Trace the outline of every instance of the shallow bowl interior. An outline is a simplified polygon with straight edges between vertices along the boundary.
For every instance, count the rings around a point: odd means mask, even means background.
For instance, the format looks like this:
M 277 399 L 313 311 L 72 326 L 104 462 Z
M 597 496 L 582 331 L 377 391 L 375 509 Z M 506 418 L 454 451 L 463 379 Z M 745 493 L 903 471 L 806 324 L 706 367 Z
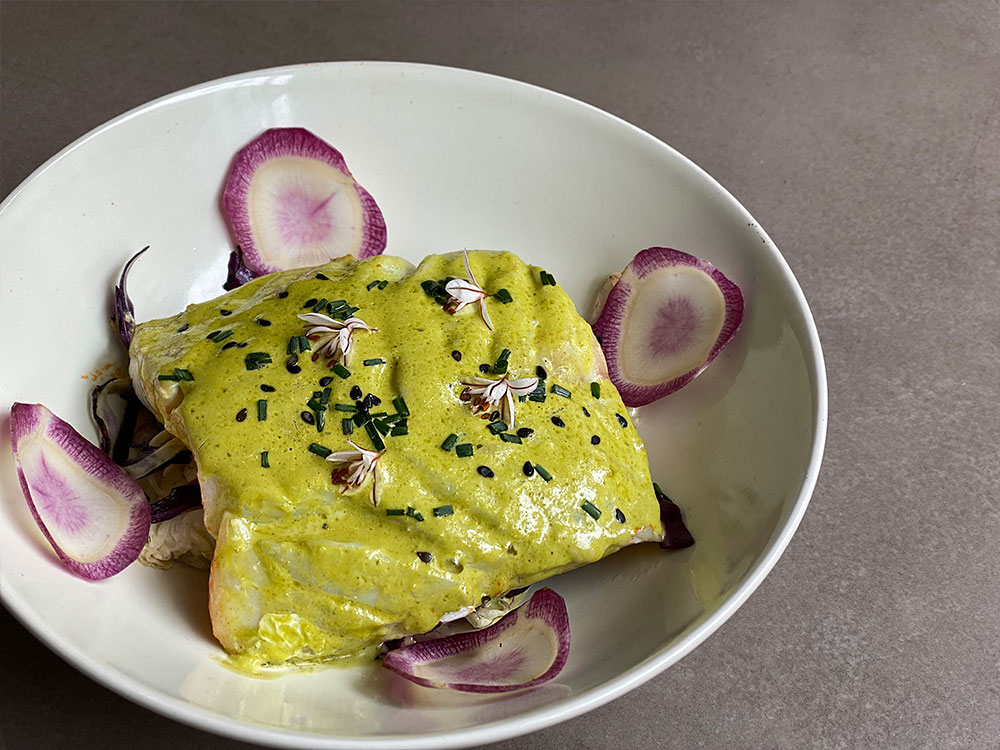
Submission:
M 183 721 L 243 739 L 297 747 L 449 747 L 495 740 L 558 722 L 620 695 L 680 659 L 731 615 L 773 566 L 803 514 L 818 471 L 825 433 L 826 387 L 821 353 L 808 307 L 786 263 L 753 218 L 709 176 L 669 147 L 618 119 L 574 100 L 517 82 L 464 71 L 406 64 L 346 63 L 299 66 L 237 76 L 165 97 L 116 119 L 73 144 L 41 168 L 0 206 L 0 315 L 5 355 L 0 362 L 0 583 L 5 604 L 45 642 L 88 674 L 130 698 Z M 688 387 L 634 415 L 655 477 L 683 508 L 697 545 L 668 555 L 651 545 L 636 547 L 551 582 L 568 602 L 574 642 L 568 665 L 557 680 L 531 692 L 479 697 L 415 688 L 375 666 L 254 681 L 221 666 L 206 612 L 206 575 L 181 568 L 163 572 L 136 566 L 98 585 L 74 578 L 61 567 L 35 527 L 21 497 L 9 450 L 7 405 L 14 401 L 42 402 L 94 438 L 86 403 L 92 383 L 124 369 L 123 355 L 108 324 L 109 290 L 125 259 L 143 245 L 152 245 L 129 281 L 139 320 L 166 315 L 219 293 L 231 244 L 218 207 L 220 189 L 234 152 L 265 128 L 305 126 L 341 149 L 356 177 L 380 202 L 390 231 L 387 252 L 417 261 L 426 254 L 468 248 L 509 249 L 553 272 L 586 316 L 602 279 L 648 245 L 674 246 L 709 260 L 742 286 L 748 304 L 743 329 L 709 370 Z

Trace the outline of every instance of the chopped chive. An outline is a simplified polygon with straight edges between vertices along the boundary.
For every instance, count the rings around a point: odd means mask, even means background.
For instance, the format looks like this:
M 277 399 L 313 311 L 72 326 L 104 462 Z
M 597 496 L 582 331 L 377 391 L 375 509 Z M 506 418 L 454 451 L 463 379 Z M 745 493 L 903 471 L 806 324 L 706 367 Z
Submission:
M 251 352 L 245 356 L 245 368 L 249 371 L 260 369 L 272 362 L 270 355 L 264 352 Z
M 504 422 L 500 420 L 497 420 L 487 425 L 487 429 L 494 435 L 504 432 L 508 429 L 508 425 Z
M 392 428 L 389 434 L 394 437 L 399 436 L 403 436 L 408 434 L 408 425 L 404 422 Z
M 424 518 L 422 514 L 418 511 L 413 514 L 413 518 L 417 521 L 420 522 L 424 521 Z
M 372 423 L 377 431 L 383 436 L 387 435 L 391 429 L 389 425 L 385 421 L 381 419 L 373 419 Z
M 371 422 L 367 422 L 365 425 L 365 429 L 375 449 L 380 451 L 385 449 L 385 444 L 381 435 L 375 425 Z
M 552 479 L 552 475 L 541 465 L 536 463 L 534 466 L 535 471 L 547 482 Z
M 416 513 L 416 511 L 412 506 L 408 506 L 404 514 L 410 517 L 414 517 Z
M 472 456 L 474 452 L 472 443 L 463 443 L 465 444 L 460 444 L 455 447 L 455 451 L 457 456 L 462 457 L 468 457 Z
M 511 350 L 504 348 L 492 368 L 492 372 L 498 374 L 506 372 L 508 367 L 508 362 L 511 352 Z
M 572 394 L 570 390 L 558 385 L 554 384 L 551 388 L 551 392 L 557 395 L 567 398 L 571 398 Z
M 628 428 L 628 423 L 625 417 L 620 414 L 616 413 L 616 417 L 619 423 L 622 428 Z
M 332 371 L 343 379 L 350 377 L 351 373 L 349 370 L 339 363 L 335 363 L 331 368 Z
M 323 404 L 319 402 L 316 398 L 312 398 L 307 402 L 307 406 L 314 411 L 319 412 L 326 411 L 327 407 Z
M 286 350 L 286 354 L 290 355 L 295 354 L 299 351 L 299 336 L 293 336 L 289 338 Z
M 590 385 L 591 393 L 595 399 L 599 399 L 601 394 L 601 390 L 600 383 L 596 382 L 592 382 Z
M 311 452 L 321 457 L 321 458 L 325 458 L 330 455 L 334 451 L 316 443 L 311 443 L 308 449 Z
M 329 399 L 332 392 L 332 388 L 328 387 L 324 388 L 320 398 L 320 403 L 325 405 L 329 403 Z
M 257 411 L 258 421 L 265 421 L 267 418 L 267 407 L 268 403 L 266 399 L 259 399 L 257 402 Z
M 219 343 L 233 334 L 233 330 L 227 328 L 226 330 L 218 332 L 212 339 L 215 343 Z
M 601 510 L 588 501 L 584 501 L 580 507 L 594 519 L 599 519 L 602 514 Z
M 388 282 L 381 280 L 374 280 L 367 285 L 366 288 L 369 291 L 377 287 L 380 289 L 384 289 Z
M 527 396 L 528 400 L 535 402 L 546 402 L 546 393 L 543 391 L 540 392 L 536 390 Z
M 189 382 L 195 380 L 192 374 L 189 370 L 181 368 L 174 368 L 173 373 L 179 381 L 187 381 Z
M 503 288 L 494 293 L 493 296 L 497 299 L 503 304 L 507 304 L 513 301 L 513 299 L 509 292 L 506 288 Z
M 343 418 L 342 421 L 342 433 L 346 435 L 354 434 L 353 433 L 354 424 L 352 418 Z
M 328 307 L 334 309 L 345 308 L 350 306 L 345 299 L 338 299 L 332 301 L 328 303 Z
M 298 347 L 300 352 L 305 352 L 311 350 L 311 346 L 308 338 L 304 335 L 301 335 L 297 337 L 298 339 Z
M 393 405 L 396 409 L 397 412 L 403 416 L 410 416 L 410 413 L 404 398 L 400 396 L 393 399 Z
M 326 413 L 325 411 L 316 411 L 316 422 L 317 432 L 321 432 L 325 429 Z
M 363 411 L 359 411 L 351 418 L 355 425 L 360 426 L 369 422 L 371 418 L 370 415 Z
M 158 378 L 159 381 L 169 381 L 176 382 L 180 379 L 176 375 L 172 374 L 165 374 L 163 375 L 159 375 Z
M 501 433 L 499 436 L 504 442 L 520 444 L 522 443 L 522 439 L 518 435 L 510 433 Z
M 447 436 L 443 442 L 440 447 L 446 451 L 450 451 L 454 447 L 457 442 L 459 438 L 457 434 L 453 433 Z
M 401 516 L 405 515 L 405 511 L 402 509 L 386 509 L 386 516 Z
M 269 468 L 269 464 L 268 451 L 262 451 L 260 455 L 260 462 L 262 468 Z
M 453 514 L 453 507 L 450 505 L 444 505 L 433 508 L 433 515 L 437 517 L 447 516 Z
M 339 403 L 334 405 L 334 409 L 338 411 L 353 413 L 357 412 L 357 408 L 352 404 L 343 404 Z
M 654 492 L 658 500 L 664 500 L 669 502 L 673 502 L 669 496 L 665 494 L 658 484 L 654 482 L 653 485 Z
M 310 425 L 315 425 L 315 419 L 312 412 L 308 411 L 302 411 L 300 414 L 301 419 L 305 422 Z
M 385 364 L 385 360 L 381 358 L 372 358 L 370 359 L 366 359 L 362 362 L 364 366 L 372 366 L 381 364 Z
M 315 305 L 318 299 L 314 298 L 310 298 L 304 303 L 303 308 L 309 308 Z
M 389 282 L 388 280 L 380 280 L 378 287 L 380 290 L 384 290 L 387 286 Z
M 544 270 L 540 272 L 541 283 L 543 286 L 548 285 L 555 286 L 556 282 L 553 276 Z
M 314 312 L 318 312 L 327 305 L 328 301 L 326 298 L 322 298 L 314 304 L 312 308 Z

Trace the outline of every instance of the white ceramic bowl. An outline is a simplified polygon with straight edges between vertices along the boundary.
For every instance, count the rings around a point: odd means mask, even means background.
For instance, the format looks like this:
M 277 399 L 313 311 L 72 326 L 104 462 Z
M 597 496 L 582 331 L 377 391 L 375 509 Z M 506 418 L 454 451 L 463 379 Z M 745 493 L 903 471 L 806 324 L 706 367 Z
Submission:
M 501 739 L 557 723 L 619 696 L 679 660 L 731 616 L 773 567 L 802 517 L 818 473 L 825 435 L 826 382 L 819 342 L 805 298 L 778 250 L 744 208 L 708 175 L 671 148 L 623 121 L 575 100 L 518 82 L 465 71 L 409 64 L 340 63 L 289 67 L 237 76 L 172 94 L 123 115 L 83 137 L 42 166 L 0 206 L 2 361 L 0 365 L 0 582 L 4 603 L 43 641 L 91 677 L 145 706 L 205 729 L 247 740 L 301 748 L 456 747 Z M 376 197 L 388 221 L 388 252 L 410 258 L 467 247 L 509 249 L 552 271 L 586 315 L 600 281 L 648 245 L 668 245 L 708 259 L 741 285 L 748 303 L 742 331 L 709 369 L 690 386 L 640 411 L 635 420 L 647 445 L 653 474 L 681 506 L 697 542 L 690 550 L 666 554 L 648 544 L 551 581 L 568 602 L 574 640 L 569 662 L 557 680 L 528 693 L 481 697 L 415 688 L 376 666 L 255 681 L 221 667 L 206 612 L 206 577 L 191 570 L 157 571 L 134 565 L 112 580 L 94 584 L 75 578 L 62 568 L 34 525 L 21 496 L 9 451 L 7 406 L 14 401 L 42 402 L 93 438 L 86 397 L 94 379 L 123 366 L 122 352 L 108 326 L 110 288 L 127 256 L 148 243 L 152 246 L 130 280 L 139 320 L 167 315 L 219 293 L 231 244 L 217 204 L 221 186 L 235 150 L 269 126 L 306 126 L 342 150 L 354 174 Z

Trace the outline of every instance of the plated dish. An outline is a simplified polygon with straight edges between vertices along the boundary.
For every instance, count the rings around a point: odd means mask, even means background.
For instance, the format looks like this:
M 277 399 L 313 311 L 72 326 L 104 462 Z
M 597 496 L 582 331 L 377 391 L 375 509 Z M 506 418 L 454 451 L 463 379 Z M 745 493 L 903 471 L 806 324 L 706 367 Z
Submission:
M 749 383 L 743 375 L 750 360 L 756 358 L 756 353 L 751 357 L 751 348 L 746 349 L 731 356 L 724 352 L 712 370 L 691 388 L 697 388 L 692 399 L 686 399 L 686 405 L 678 407 L 672 425 L 658 437 L 654 429 L 646 440 L 652 451 L 658 450 L 655 458 L 651 456 L 651 464 L 658 460 L 659 464 L 678 477 L 677 482 L 682 492 L 691 491 L 699 497 L 699 509 L 692 512 L 692 525 L 697 526 L 699 514 L 704 521 L 707 542 L 704 552 L 694 551 L 688 557 L 665 563 L 661 558 L 654 560 L 643 559 L 643 556 L 624 556 L 618 565 L 637 573 L 636 585 L 628 587 L 631 594 L 642 596 L 643 588 L 654 585 L 656 579 L 670 594 L 658 598 L 654 606 L 658 612 L 668 612 L 672 623 L 665 631 L 661 623 L 641 636 L 635 647 L 630 647 L 627 653 L 603 654 L 599 662 L 591 662 L 586 648 L 571 658 L 558 686 L 569 691 L 568 695 L 552 686 L 548 691 L 526 694 L 517 699 L 491 699 L 481 705 L 481 712 L 471 726 L 461 717 L 469 714 L 443 703 L 434 705 L 435 700 L 419 693 L 402 697 L 379 691 L 376 696 L 363 691 L 360 695 L 351 687 L 351 678 L 303 676 L 301 680 L 317 680 L 307 694 L 327 699 L 353 694 L 356 700 L 367 694 L 374 707 L 389 704 L 388 714 L 376 721 L 377 727 L 355 726 L 347 732 L 344 724 L 330 725 L 329 718 L 320 718 L 318 701 L 306 699 L 294 702 L 301 711 L 296 715 L 313 730 L 310 741 L 318 746 L 348 746 L 363 741 L 359 738 L 366 735 L 392 740 L 393 736 L 399 734 L 399 725 L 394 723 L 393 704 L 399 711 L 418 711 L 435 725 L 428 732 L 407 731 L 410 743 L 417 741 L 456 743 L 470 742 L 526 730 L 566 715 L 565 706 L 575 705 L 577 708 L 587 705 L 583 698 L 589 691 L 603 685 L 602 696 L 609 697 L 643 675 L 648 676 L 691 647 L 697 638 L 678 638 L 690 626 L 692 635 L 701 627 L 699 637 L 704 637 L 713 625 L 708 625 L 713 615 L 725 610 L 724 604 L 728 602 L 730 607 L 739 599 L 737 592 L 742 586 L 745 595 L 754 576 L 763 576 L 761 566 L 769 566 L 803 508 L 802 489 L 811 485 L 808 473 L 817 457 L 814 452 L 817 434 L 820 434 L 816 418 L 822 411 L 822 391 L 814 392 L 818 349 L 813 348 L 812 333 L 807 311 L 804 306 L 778 311 L 770 311 L 770 319 L 767 319 L 769 302 L 763 302 L 758 309 L 766 316 L 761 322 L 761 313 L 755 310 L 759 326 L 765 322 L 778 325 L 771 329 L 784 332 L 788 324 L 795 323 L 785 343 L 777 348 L 785 352 L 785 362 L 778 369 L 786 380 L 790 379 L 800 395 L 797 401 L 793 428 L 788 423 L 782 428 L 772 415 L 757 413 L 760 406 L 740 396 L 740 388 Z M 553 266 L 560 257 L 570 258 L 572 255 L 560 255 L 559 248 L 579 247 L 580 232 L 589 233 L 591 227 L 577 227 L 567 230 L 561 220 L 544 227 L 526 226 L 518 217 L 532 217 L 531 209 L 516 215 L 511 211 L 507 227 L 501 234 L 508 234 L 508 241 L 500 243 L 489 242 L 497 239 L 496 219 L 475 197 L 464 202 L 462 211 L 458 211 L 454 224 L 463 230 L 470 230 L 471 235 L 486 236 L 487 241 L 472 241 L 468 237 L 456 243 L 452 224 L 445 223 L 440 231 L 428 231 L 412 221 L 417 207 L 425 209 L 436 203 L 432 195 L 418 200 L 416 208 L 410 200 L 401 200 L 404 195 L 413 196 L 420 157 L 405 157 L 411 151 L 398 150 L 402 143 L 394 143 L 392 154 L 386 153 L 385 148 L 374 149 L 379 156 L 373 157 L 376 164 L 382 157 L 391 161 L 392 155 L 405 165 L 396 181 L 385 179 L 387 172 L 382 171 L 383 182 L 377 191 L 376 186 L 380 170 L 376 168 L 366 174 L 376 175 L 374 184 L 372 178 L 366 176 L 366 185 L 379 195 L 386 213 L 400 217 L 401 237 L 394 247 L 392 229 L 389 236 L 390 249 L 417 260 L 429 249 L 424 245 L 429 242 L 436 249 L 450 246 L 441 242 L 451 241 L 450 248 L 463 246 L 524 247 L 523 254 L 533 260 L 537 257 L 548 267 L 567 268 L 565 277 L 560 269 L 560 280 L 580 308 L 587 305 L 582 285 L 592 283 L 592 279 L 613 271 L 620 271 L 636 249 L 660 241 L 694 249 L 718 243 L 726 249 L 699 253 L 713 261 L 726 260 L 737 270 L 734 275 L 743 277 L 769 280 L 777 289 L 794 282 L 776 254 L 759 254 L 748 241 L 752 234 L 755 244 L 761 242 L 762 235 L 753 227 L 740 229 L 748 223 L 736 204 L 730 205 L 727 225 L 725 221 L 720 222 L 718 215 L 712 216 L 712 200 L 702 204 L 698 201 L 699 192 L 719 195 L 715 185 L 668 149 L 611 118 L 554 95 L 544 95 L 529 87 L 453 71 L 401 66 L 356 65 L 356 66 L 302 67 L 289 79 L 264 73 L 256 79 L 246 79 L 242 84 L 207 86 L 202 95 L 177 96 L 170 104 L 149 107 L 145 126 L 155 125 L 158 116 L 173 107 L 221 107 L 227 93 L 242 95 L 253 89 L 259 96 L 260 112 L 273 112 L 269 109 L 277 100 L 287 102 L 290 90 L 280 90 L 286 83 L 304 96 L 319 84 L 343 87 L 345 97 L 357 97 L 359 106 L 368 109 L 368 122 L 383 122 L 377 115 L 381 107 L 386 106 L 385 87 L 393 90 L 391 71 L 405 71 L 404 78 L 408 78 L 405 97 L 421 102 L 416 114 L 428 113 L 431 109 L 443 107 L 444 121 L 451 121 L 447 115 L 464 111 L 454 119 L 460 125 L 463 118 L 468 118 L 468 108 L 471 102 L 482 108 L 474 118 L 477 125 L 470 130 L 465 144 L 469 158 L 491 163 L 477 165 L 483 168 L 470 170 L 477 175 L 488 174 L 493 193 L 526 189 L 529 193 L 539 188 L 539 180 L 543 175 L 535 172 L 526 183 L 507 173 L 502 166 L 510 154 L 499 154 L 495 143 L 509 133 L 513 122 L 491 106 L 489 90 L 493 86 L 512 87 L 523 96 L 518 102 L 527 108 L 521 114 L 557 125 L 575 112 L 581 119 L 579 132 L 586 132 L 616 158 L 601 166 L 612 182 L 619 179 L 609 162 L 620 160 L 623 156 L 634 159 L 640 152 L 654 160 L 657 168 L 649 170 L 649 179 L 655 183 L 657 174 L 664 184 L 670 183 L 669 175 L 682 184 L 684 189 L 679 191 L 676 184 L 671 189 L 679 204 L 703 205 L 707 211 L 704 224 L 699 224 L 697 231 L 685 236 L 692 222 L 677 222 L 674 228 L 662 221 L 662 215 L 652 222 L 660 236 L 653 240 L 650 214 L 645 211 L 634 212 L 623 206 L 623 226 L 632 234 L 613 261 L 609 261 L 603 268 L 593 268 L 584 279 L 584 273 L 573 273 L 572 265 Z M 738 491 L 735 499 L 731 490 L 721 490 L 733 476 L 715 466 L 699 478 L 665 455 L 667 454 L 657 442 L 684 425 L 691 425 L 692 433 L 678 444 L 687 458 L 690 458 L 690 449 L 695 445 L 699 448 L 696 460 L 703 463 L 721 450 L 731 449 L 739 433 L 729 428 L 716 436 L 720 440 L 714 445 L 704 441 L 705 433 L 702 431 L 702 442 L 689 440 L 699 432 L 690 421 L 690 415 L 698 411 L 703 419 L 706 413 L 711 414 L 716 403 L 740 404 L 740 420 L 752 415 L 758 421 L 758 426 L 776 427 L 775 436 L 793 433 L 800 440 L 802 435 L 813 435 L 811 442 L 807 441 L 810 450 L 798 451 L 798 459 L 783 463 L 781 478 L 775 477 L 756 486 L 768 489 L 768 498 L 747 500 L 739 518 L 753 543 L 738 538 L 735 544 L 723 543 L 718 530 L 727 524 L 717 524 L 712 518 L 711 503 L 718 503 L 719 495 L 726 496 L 726 501 L 738 505 Z M 180 268 L 196 268 L 201 257 L 201 265 L 188 286 L 190 297 L 179 299 L 163 293 L 163 286 L 132 293 L 146 300 L 151 315 L 163 317 L 174 313 L 186 302 L 209 298 L 209 277 L 214 274 L 217 282 L 220 269 L 224 269 L 226 253 L 222 251 L 229 246 L 224 236 L 213 239 L 215 251 L 209 256 L 195 248 L 183 258 Z M 254 737 L 265 737 L 267 741 L 292 741 L 291 736 L 301 739 L 290 727 L 280 728 L 281 720 L 277 727 L 248 726 L 240 716 L 233 716 L 231 708 L 201 704 L 206 706 L 192 713 L 182 712 L 182 717 L 229 733 L 252 732 Z M 205 642 L 198 641 L 198 636 L 180 643 L 173 655 L 179 669 L 187 665 L 182 683 L 187 685 L 187 701 L 197 694 L 198 679 L 191 677 L 200 671 L 210 673 L 213 666 L 205 660 Z M 574 596 L 577 597 L 577 613 L 581 603 L 586 602 L 590 595 L 573 582 L 583 580 L 584 570 L 559 580 L 557 590 L 567 598 L 571 617 L 574 616 Z M 565 160 L 566 170 L 571 164 L 577 164 L 576 157 L 580 143 L 567 143 L 562 150 L 554 144 L 561 132 L 557 126 L 545 142 L 537 144 L 549 153 Z M 8 220 L 19 208 L 27 209 L 32 201 L 31 182 L 5 205 L 3 213 L 0 213 L 0 228 L 3 232 L 13 225 Z M 443 169 L 437 196 L 454 195 L 455 180 L 469 179 L 468 163 L 461 168 L 457 164 L 449 169 Z M 360 129 L 352 133 L 349 125 L 338 123 L 339 134 L 330 134 L 331 139 L 343 144 L 345 139 L 360 144 L 363 140 L 371 147 L 390 134 L 368 133 L 363 139 Z M 602 563 L 603 571 L 587 571 L 590 584 L 597 583 L 602 594 L 622 597 L 625 592 L 612 586 L 609 590 L 601 582 L 616 568 Z M 33 537 L 29 528 L 15 523 L 12 536 L 33 552 L 27 557 L 39 560 L 37 536 Z M 581 203 L 578 194 L 549 200 L 547 204 L 566 215 L 575 215 Z M 601 614 L 584 607 L 582 613 L 575 618 L 582 623 L 584 643 L 587 643 L 587 632 L 600 622 Z M 213 679 L 237 680 L 237 690 L 248 696 L 268 692 L 268 688 L 245 685 L 240 677 L 215 674 Z M 44 621 L 46 618 L 30 619 L 40 606 L 43 610 L 46 603 L 35 599 L 30 606 L 13 607 L 30 625 Z M 183 196 L 179 180 L 177 210 L 189 210 L 195 219 L 203 219 L 211 209 L 195 208 Z M 228 135 L 218 132 L 215 147 L 227 142 L 226 152 L 231 154 L 234 147 L 247 140 L 248 133 L 240 131 L 240 137 L 234 142 Z M 142 118 L 141 114 L 123 119 L 118 126 L 111 125 L 108 132 L 123 128 L 114 135 L 119 136 Z M 11 401 L 28 396 L 23 392 L 26 381 L 15 378 L 11 382 Z M 4 511 L 17 519 L 6 477 L 4 478 Z M 218 189 L 218 176 L 216 174 L 214 191 L 210 186 L 200 189 L 199 198 L 208 198 L 208 204 L 213 210 L 217 204 L 212 193 Z M 93 668 L 93 663 L 84 666 L 113 683 L 118 673 L 117 663 L 108 671 Z M 779 441 L 781 445 L 772 445 L 769 449 L 786 458 L 796 451 L 790 448 L 792 441 Z M 4 595 L 6 600 L 18 602 L 23 593 L 21 590 L 13 591 L 7 577 L 4 578 Z M 621 234 L 621 227 L 605 231 L 605 239 L 598 244 L 606 253 L 613 244 L 610 234 Z M 122 218 L 118 232 L 127 225 L 131 232 L 140 228 L 140 220 Z M 123 581 L 137 578 L 148 583 L 145 571 L 125 571 Z M 620 173 L 620 179 L 643 177 L 643 170 L 630 169 Z M 32 394 L 39 401 L 46 401 L 57 408 L 61 399 Z M 622 141 L 605 141 L 608 129 L 616 130 Z M 514 726 L 497 725 L 510 716 L 520 717 Z M 417 117 L 417 131 L 411 135 L 421 141 L 426 134 L 420 131 L 421 117 Z M 73 409 L 62 399 L 65 408 L 59 410 L 73 421 Z M 121 201 L 121 186 L 109 183 L 109 189 Z M 168 119 L 186 121 L 177 109 L 168 114 Z M 169 705 L 174 710 L 169 697 L 170 688 L 158 688 L 166 691 L 164 701 L 157 705 Z M 166 608 L 175 623 L 178 619 L 184 621 L 172 608 Z M 308 97 L 296 99 L 307 109 L 312 106 Z M 54 583 L 55 589 L 65 586 L 67 591 L 75 591 L 74 585 Z M 616 678 L 606 672 L 610 665 L 611 670 L 625 669 Z M 500 122 L 493 122 L 491 131 L 485 127 L 487 121 L 499 116 Z M 181 625 L 180 632 L 197 633 L 197 629 Z M 352 166 L 361 171 L 354 163 L 357 146 L 351 146 Z M 753 267 L 755 276 L 747 277 L 743 267 Z M 130 679 L 148 680 L 148 676 L 133 673 Z M 617 628 L 628 630 L 631 623 L 617 622 Z M 42 183 L 44 189 L 44 172 L 35 179 L 34 184 Z M 70 154 L 79 155 L 80 149 L 89 144 L 87 140 Z M 480 81 L 485 88 L 470 87 L 471 81 Z M 130 647 L 141 647 L 141 638 L 134 639 Z M 163 227 L 147 227 L 144 231 L 146 235 Z M 298 681 L 286 683 L 281 690 L 291 689 Z M 96 248 L 89 257 L 93 260 L 101 257 Z M 305 121 L 312 125 L 310 120 L 322 114 L 313 112 Z M 644 415 L 638 417 L 640 434 L 642 433 Z M 113 597 L 116 587 L 108 586 L 105 590 Z M 195 237 L 200 230 L 189 230 L 187 237 Z M 191 658 L 177 660 L 179 654 L 188 654 Z M 255 125 L 279 124 L 260 120 Z M 773 486 L 782 486 L 779 492 L 770 493 Z M 51 240 L 51 237 L 36 237 L 34 241 Z M 363 81 L 375 88 L 365 88 L 359 84 Z M 164 231 L 168 239 L 176 229 Z M 86 223 L 86 211 L 81 212 L 81 220 Z M 714 384 L 716 401 L 710 400 Z M 155 592 L 147 601 L 159 599 Z M 63 228 L 71 232 L 73 222 Z M 637 669 L 641 663 L 646 662 L 645 669 Z M 697 528 L 693 529 L 702 547 Z M 232 119 L 234 131 L 240 128 Z M 730 478 L 717 484 L 724 475 Z M 566 237 L 559 238 L 559 233 L 565 231 Z M 391 106 L 400 106 L 398 98 Z M 59 197 L 52 194 L 50 185 L 49 198 Z M 59 160 L 49 170 L 60 166 Z M 177 673 L 168 666 L 165 671 Z M 104 263 L 109 270 L 114 264 Z M 225 164 L 217 172 L 224 173 Z M 547 172 L 550 181 L 556 178 Z M 735 507 L 728 508 L 726 512 L 735 511 Z M 177 274 L 183 281 L 184 272 Z M 541 180 L 541 187 L 545 187 L 545 179 Z M 495 206 L 496 200 L 486 202 Z M 43 567 L 34 569 L 49 572 Z M 176 256 L 169 263 L 176 263 Z M 75 647 L 66 649 L 72 653 Z M 758 365 L 756 373 L 762 372 Z M 724 239 L 719 234 L 728 234 Z M 790 360 L 794 366 L 788 367 Z M 765 450 L 759 446 L 755 450 Z

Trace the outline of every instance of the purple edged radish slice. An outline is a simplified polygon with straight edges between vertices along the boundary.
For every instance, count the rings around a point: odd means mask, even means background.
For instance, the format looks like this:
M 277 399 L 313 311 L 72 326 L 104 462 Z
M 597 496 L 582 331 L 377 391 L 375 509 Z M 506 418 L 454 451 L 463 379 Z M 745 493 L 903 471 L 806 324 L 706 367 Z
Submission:
M 692 546 L 695 540 L 684 522 L 681 510 L 662 490 L 657 483 L 653 483 L 653 488 L 660 507 L 660 519 L 664 529 L 664 538 L 658 545 L 664 549 L 677 549 Z
M 361 259 L 381 254 L 386 243 L 386 229 L 382 214 L 371 195 L 354 180 L 340 152 L 307 130 L 300 128 L 275 128 L 264 132 L 238 152 L 224 188 L 223 205 L 234 236 L 241 249 L 243 264 L 258 276 L 280 270 L 318 265 L 349 253 Z
M 141 487 L 108 457 L 45 407 L 37 404 L 15 403 L 11 409 L 11 436 L 15 463 L 25 499 L 38 526 L 64 564 L 82 578 L 100 580 L 116 574 L 137 559 L 147 539 L 150 527 L 150 507 Z
M 533 687 L 554 678 L 565 665 L 570 646 L 569 622 L 564 599 L 550 589 L 544 588 L 536 592 L 529 602 L 485 629 L 416 643 L 390 652 L 384 657 L 383 665 L 405 678 L 420 685 L 474 693 L 497 693 Z
M 683 252 L 667 248 L 651 247 L 638 253 L 614 284 L 593 327 L 607 359 L 609 375 L 627 406 L 645 405 L 684 386 L 702 372 L 731 338 L 742 322 L 744 303 L 741 290 L 712 264 Z

